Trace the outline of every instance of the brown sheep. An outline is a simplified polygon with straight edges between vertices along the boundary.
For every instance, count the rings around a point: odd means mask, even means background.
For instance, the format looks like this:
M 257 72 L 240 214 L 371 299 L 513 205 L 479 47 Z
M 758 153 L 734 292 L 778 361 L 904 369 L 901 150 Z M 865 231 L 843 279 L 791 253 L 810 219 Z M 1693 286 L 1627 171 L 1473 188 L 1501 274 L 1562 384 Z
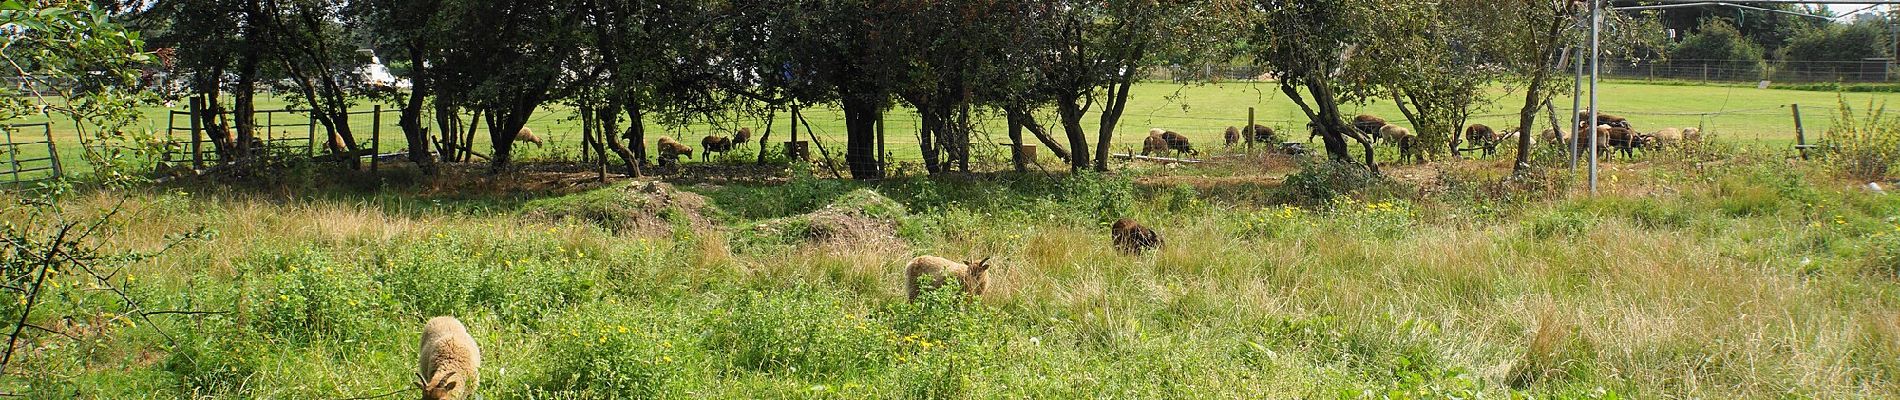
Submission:
M 1422 153 L 1416 147 L 1417 138 L 1415 134 L 1407 128 L 1402 127 L 1395 125 L 1388 124 L 1383 126 L 1379 129 L 1379 135 L 1386 138 L 1394 143 L 1400 149 L 1399 161 L 1404 162 L 1408 157 L 1415 158 L 1419 163 L 1423 163 L 1424 159 Z
M 1281 143 L 1273 129 L 1257 124 L 1246 130 L 1243 133 L 1253 137 L 1254 142 L 1267 143 Z
M 1228 126 L 1224 132 L 1224 143 L 1226 147 L 1231 147 L 1241 142 L 1243 138 L 1239 128 L 1234 126 Z
M 1143 148 L 1141 154 L 1145 156 L 1157 153 L 1166 156 L 1169 152 L 1169 146 L 1165 139 L 1163 139 L 1161 135 L 1152 133 L 1143 140 Z
M 732 135 L 732 142 L 735 146 L 749 143 L 751 138 L 752 133 L 750 127 L 741 127 Z
M 1183 153 L 1195 155 L 1199 155 L 1198 151 L 1192 148 L 1190 141 L 1183 135 L 1173 131 L 1164 131 L 1161 135 L 1167 146 L 1171 150 Z
M 1686 141 L 1700 141 L 1702 138 L 1702 131 L 1698 128 L 1690 127 L 1682 129 L 1682 139 Z
M 987 271 L 991 266 L 987 257 L 975 262 L 960 263 L 936 256 L 919 256 L 910 261 L 906 268 L 906 283 L 908 298 L 914 302 L 922 292 L 938 289 L 952 279 L 957 280 L 964 293 L 973 296 L 981 296 L 986 289 L 988 281 Z
M 730 151 L 734 146 L 734 141 L 726 137 L 707 135 L 702 140 L 702 160 L 711 160 L 711 153 L 717 153 L 724 154 Z
M 658 139 L 656 146 L 659 153 L 659 164 L 662 166 L 670 166 L 676 164 L 679 156 L 684 156 L 691 160 L 694 151 L 689 147 L 682 144 L 672 138 L 663 136 Z
M 525 126 L 517 132 L 515 139 L 516 142 L 525 142 L 532 143 L 540 147 L 544 145 L 543 139 L 535 135 L 532 130 Z
M 1472 124 L 1465 130 L 1465 137 L 1468 142 L 1476 147 L 1471 149 L 1481 149 L 1483 158 L 1492 156 L 1495 152 L 1497 145 L 1501 142 L 1502 138 L 1495 130 L 1488 126 L 1483 124 Z
M 1147 250 L 1157 248 L 1163 244 L 1163 239 L 1153 230 L 1141 225 L 1132 219 L 1122 218 L 1114 222 L 1111 228 L 1112 243 L 1117 250 L 1124 254 L 1135 255 Z
M 1388 124 L 1386 120 L 1369 114 L 1362 114 L 1354 117 L 1351 123 L 1352 126 L 1371 138 L 1372 140 L 1376 140 L 1380 139 L 1380 130 Z
M 425 322 L 419 349 L 419 369 L 416 383 L 423 392 L 424 400 L 469 399 L 479 383 L 479 370 L 481 362 L 480 349 L 463 324 L 452 316 L 437 316 Z
M 1577 119 L 1580 122 L 1579 127 L 1587 126 L 1608 125 L 1613 128 L 1634 129 L 1626 118 L 1609 114 L 1598 114 L 1596 123 L 1589 123 L 1590 115 L 1590 110 L 1584 110 L 1579 112 Z

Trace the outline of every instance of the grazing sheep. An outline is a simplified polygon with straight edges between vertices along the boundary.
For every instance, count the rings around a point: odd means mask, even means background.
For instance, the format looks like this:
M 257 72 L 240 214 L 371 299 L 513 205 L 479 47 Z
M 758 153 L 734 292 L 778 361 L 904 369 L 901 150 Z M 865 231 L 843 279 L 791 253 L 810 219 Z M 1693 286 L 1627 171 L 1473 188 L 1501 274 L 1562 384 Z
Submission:
M 1251 136 L 1255 142 L 1266 143 L 1281 143 L 1275 132 L 1270 128 L 1263 125 L 1256 124 L 1249 129 L 1245 130 L 1244 134 Z
M 702 140 L 702 160 L 711 160 L 711 153 L 718 153 L 723 154 L 730 151 L 734 146 L 734 141 L 726 137 L 707 135 Z
M 1659 147 L 1668 146 L 1683 140 L 1682 130 L 1675 128 L 1664 128 L 1652 134 L 1646 135 L 1642 135 L 1649 139 L 1646 144 L 1652 144 Z
M 1150 249 L 1157 248 L 1163 244 L 1163 239 L 1153 230 L 1144 226 L 1129 218 L 1121 218 L 1114 222 L 1111 227 L 1112 245 L 1123 254 L 1134 255 Z
M 732 142 L 735 146 L 749 143 L 751 138 L 752 133 L 750 127 L 741 127 L 732 135 Z
M 990 258 L 986 257 L 979 261 L 960 263 L 936 256 L 919 256 L 910 261 L 906 268 L 906 281 L 908 297 L 913 301 L 923 292 L 939 288 L 951 279 L 957 279 L 965 293 L 975 297 L 984 293 L 988 282 L 987 271 L 990 267 Z
M 1234 126 L 1228 126 L 1224 133 L 1224 143 L 1226 147 L 1231 147 L 1241 142 L 1243 138 L 1239 128 Z
M 1683 128 L 1681 135 L 1683 140 L 1688 141 L 1700 141 L 1702 137 L 1700 128 L 1690 127 L 1688 128 Z
M 1634 129 L 1627 119 L 1622 117 L 1609 114 L 1598 114 L 1595 123 L 1590 123 L 1589 119 L 1590 117 L 1589 110 L 1584 110 L 1579 112 L 1577 120 L 1583 122 L 1579 124 L 1580 128 L 1584 126 L 1608 125 L 1613 128 Z
M 1607 138 L 1609 146 L 1610 146 L 1627 157 L 1633 156 L 1633 150 L 1643 148 L 1648 142 L 1644 135 L 1639 135 L 1632 130 L 1627 128 L 1604 125 L 1610 127 L 1606 130 L 1600 129 Z
M 423 392 L 425 400 L 467 399 L 471 397 L 479 383 L 479 370 L 481 362 L 480 349 L 459 320 L 449 316 L 438 316 L 426 321 L 421 338 L 418 379 L 416 383 Z
M 1185 136 L 1173 131 L 1163 131 L 1161 137 L 1165 142 L 1167 147 L 1171 150 L 1179 152 L 1198 156 L 1199 152 L 1192 148 L 1190 141 Z
M 544 145 L 544 141 L 533 133 L 532 130 L 525 126 L 517 132 L 515 139 L 516 142 L 525 142 L 532 143 L 540 147 Z
M 1475 146 L 1473 149 L 1482 149 L 1482 157 L 1489 157 L 1494 154 L 1497 146 L 1502 140 L 1501 136 L 1489 126 L 1482 124 L 1471 124 L 1465 131 L 1466 140 Z
M 678 162 L 678 157 L 684 156 L 691 160 L 693 151 L 690 147 L 684 145 L 669 137 L 662 136 L 658 140 L 656 146 L 660 156 L 658 161 L 661 166 L 672 166 Z
M 1562 134 L 1557 130 L 1553 128 L 1549 128 L 1544 130 L 1538 138 L 1534 138 L 1553 145 L 1560 145 L 1568 143 Z
M 1380 136 L 1384 137 L 1393 142 L 1400 149 L 1399 161 L 1403 162 L 1409 157 L 1416 158 L 1418 162 L 1424 163 L 1423 155 L 1416 148 L 1417 137 L 1409 129 L 1395 125 L 1388 124 L 1381 127 L 1378 131 Z
M 1145 156 L 1157 153 L 1161 154 L 1165 156 L 1169 153 L 1169 146 L 1165 139 L 1164 140 L 1160 134 L 1151 134 L 1144 139 L 1143 148 L 1141 154 Z
M 1372 140 L 1379 140 L 1381 134 L 1380 130 L 1388 124 L 1386 120 L 1369 114 L 1356 115 L 1350 124 L 1362 133 L 1371 137 Z

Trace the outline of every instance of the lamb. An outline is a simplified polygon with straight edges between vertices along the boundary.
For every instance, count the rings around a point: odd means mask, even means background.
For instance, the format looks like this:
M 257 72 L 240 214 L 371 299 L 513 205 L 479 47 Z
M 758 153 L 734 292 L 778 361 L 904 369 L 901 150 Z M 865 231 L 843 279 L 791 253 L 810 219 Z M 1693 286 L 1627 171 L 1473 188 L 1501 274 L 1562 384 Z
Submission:
M 1234 126 L 1228 126 L 1224 133 L 1224 146 L 1231 147 L 1241 142 L 1243 138 L 1239 128 Z
M 1143 140 L 1143 148 L 1141 154 L 1145 156 L 1156 153 L 1167 155 L 1169 151 L 1168 143 L 1158 134 L 1152 133 Z
M 684 156 L 691 160 L 693 151 L 690 147 L 686 146 L 671 138 L 662 136 L 658 140 L 656 146 L 659 152 L 659 164 L 662 166 L 670 166 L 676 164 L 679 156 Z
M 439 316 L 428 320 L 425 324 L 421 338 L 418 379 L 416 383 L 423 392 L 425 400 L 467 399 L 472 397 L 479 383 L 479 370 L 481 362 L 480 349 L 463 324 L 452 316 Z
M 702 138 L 702 159 L 710 161 L 712 153 L 718 153 L 723 154 L 729 152 L 734 146 L 734 140 L 730 138 L 718 136 L 709 135 Z
M 525 142 L 532 143 L 539 147 L 544 146 L 544 141 L 534 134 L 532 130 L 525 126 L 517 132 L 515 139 L 516 142 Z
M 752 133 L 750 127 L 741 127 L 732 135 L 732 142 L 735 146 L 749 143 L 751 138 Z
M 1417 137 L 1409 129 L 1395 125 L 1388 124 L 1381 127 L 1378 131 L 1379 135 L 1392 141 L 1400 150 L 1399 161 L 1403 162 L 1409 157 L 1415 157 L 1421 164 L 1424 161 L 1423 156 L 1416 148 Z
M 1466 128 L 1465 134 L 1466 140 L 1476 146 L 1474 149 L 1482 149 L 1482 156 L 1489 157 L 1493 155 L 1502 138 L 1496 131 L 1484 124 L 1473 124 Z
M 926 291 L 938 289 L 952 279 L 956 279 L 966 294 L 973 296 L 981 296 L 985 290 L 988 282 L 987 271 L 991 266 L 987 257 L 975 262 L 958 263 L 941 257 L 925 255 L 914 258 L 906 267 L 906 281 L 908 298 L 914 302 L 920 294 Z
M 1173 131 L 1163 131 L 1161 137 L 1165 142 L 1167 147 L 1171 150 L 1194 155 L 1199 155 L 1198 151 L 1192 148 L 1190 141 L 1183 135 Z
M 1114 222 L 1111 228 L 1112 243 L 1117 250 L 1124 254 L 1135 255 L 1147 250 L 1157 248 L 1163 244 L 1163 239 L 1154 231 L 1129 218 L 1121 218 Z

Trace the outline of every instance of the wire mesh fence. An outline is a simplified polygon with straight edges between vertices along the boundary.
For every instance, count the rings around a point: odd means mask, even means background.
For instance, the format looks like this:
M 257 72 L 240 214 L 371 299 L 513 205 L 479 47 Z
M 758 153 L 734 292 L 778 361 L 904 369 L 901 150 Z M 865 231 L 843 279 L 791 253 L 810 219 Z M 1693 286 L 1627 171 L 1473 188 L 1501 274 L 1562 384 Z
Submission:
M 1895 64 L 1890 60 L 1838 61 L 1775 61 L 1682 59 L 1657 60 L 1607 59 L 1602 61 L 1602 75 L 1611 78 L 1655 80 L 1682 80 L 1720 82 L 1750 82 L 1763 81 L 1802 83 L 1825 82 L 1891 82 L 1895 80 Z

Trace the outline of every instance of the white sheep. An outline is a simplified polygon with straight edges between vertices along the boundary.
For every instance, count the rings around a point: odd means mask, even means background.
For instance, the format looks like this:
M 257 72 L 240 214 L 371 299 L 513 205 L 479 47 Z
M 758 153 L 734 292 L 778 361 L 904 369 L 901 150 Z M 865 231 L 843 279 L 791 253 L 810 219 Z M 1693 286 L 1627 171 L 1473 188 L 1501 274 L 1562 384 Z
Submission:
M 438 316 L 427 321 L 422 332 L 419 361 L 419 370 L 416 383 L 423 392 L 425 400 L 469 399 L 479 383 L 479 369 L 481 361 L 480 349 L 463 324 L 452 316 Z
M 922 292 L 939 288 L 951 279 L 957 279 L 965 293 L 972 295 L 981 295 L 986 288 L 988 280 L 987 275 L 989 257 L 975 262 L 960 263 L 936 256 L 920 256 L 913 259 L 906 268 L 907 291 L 910 300 L 914 301 Z

